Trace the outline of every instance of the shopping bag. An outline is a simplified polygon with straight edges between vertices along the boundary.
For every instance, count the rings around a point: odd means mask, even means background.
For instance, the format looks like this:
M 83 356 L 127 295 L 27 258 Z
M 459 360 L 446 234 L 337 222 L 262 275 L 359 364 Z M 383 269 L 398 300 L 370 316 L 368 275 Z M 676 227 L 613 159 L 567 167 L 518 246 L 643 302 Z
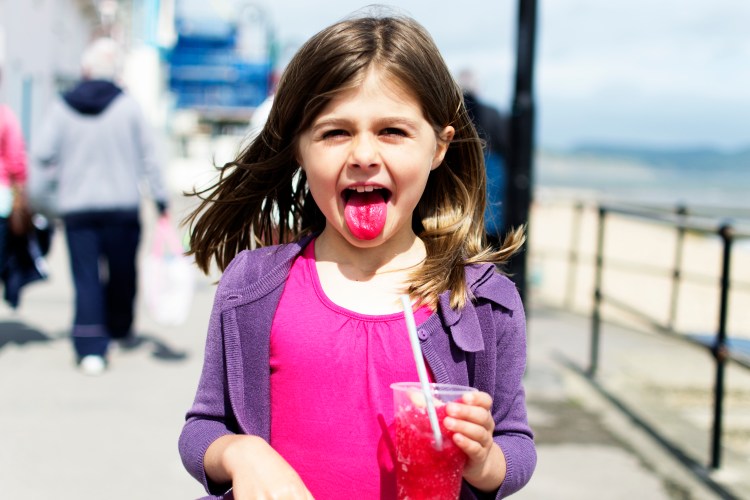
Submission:
M 174 326 L 182 324 L 187 318 L 193 298 L 195 283 L 195 271 L 192 259 L 184 255 L 180 240 L 169 218 L 165 216 L 159 219 L 156 226 L 150 251 L 147 255 L 144 264 L 144 285 L 145 304 L 148 315 L 157 323 L 166 326 Z
M 8 217 L 8 228 L 12 234 L 22 237 L 30 233 L 33 228 L 32 216 L 33 216 L 26 193 L 22 191 L 15 191 L 13 194 L 13 203 L 11 211 Z

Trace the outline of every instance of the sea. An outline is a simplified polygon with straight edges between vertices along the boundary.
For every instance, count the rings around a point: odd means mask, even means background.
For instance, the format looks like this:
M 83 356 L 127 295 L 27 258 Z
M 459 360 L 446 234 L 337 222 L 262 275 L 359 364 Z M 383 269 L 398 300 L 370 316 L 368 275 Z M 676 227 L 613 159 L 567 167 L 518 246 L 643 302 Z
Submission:
M 750 162 L 744 165 L 744 160 L 701 165 L 697 164 L 681 165 L 677 162 L 649 162 L 642 159 L 611 155 L 604 155 L 587 152 L 542 150 L 536 153 L 533 169 L 535 197 L 548 198 L 569 198 L 573 200 L 638 204 L 663 208 L 669 210 L 681 205 L 686 207 L 692 212 L 709 214 L 716 217 L 724 217 L 750 224 Z

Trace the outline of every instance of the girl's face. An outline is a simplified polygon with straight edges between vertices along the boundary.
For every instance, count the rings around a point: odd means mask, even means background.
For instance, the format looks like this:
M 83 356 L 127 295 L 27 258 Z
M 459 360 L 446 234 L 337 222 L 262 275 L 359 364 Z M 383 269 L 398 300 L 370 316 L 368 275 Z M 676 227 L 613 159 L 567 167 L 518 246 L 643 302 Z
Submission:
M 327 220 L 324 232 L 335 231 L 356 247 L 373 247 L 390 240 L 415 237 L 411 227 L 412 215 L 422 195 L 431 171 L 441 164 L 454 133 L 453 127 L 445 127 L 438 135 L 424 117 L 419 103 L 413 95 L 395 84 L 376 69 L 370 69 L 361 84 L 335 97 L 299 138 L 297 159 L 306 173 L 309 190 Z

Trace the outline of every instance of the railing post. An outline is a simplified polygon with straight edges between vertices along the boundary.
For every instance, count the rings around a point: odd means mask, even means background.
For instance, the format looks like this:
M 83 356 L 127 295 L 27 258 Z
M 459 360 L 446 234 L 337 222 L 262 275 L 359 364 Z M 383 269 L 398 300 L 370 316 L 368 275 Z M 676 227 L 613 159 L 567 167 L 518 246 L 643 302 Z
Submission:
M 683 255 L 684 242 L 686 230 L 684 224 L 685 217 L 688 213 L 687 207 L 681 204 L 676 208 L 676 213 L 679 217 L 679 222 L 677 226 L 677 231 L 675 247 L 674 265 L 672 275 L 671 293 L 669 314 L 667 324 L 668 330 L 674 330 L 677 312 L 681 274 Z
M 590 377 L 594 377 L 598 366 L 599 344 L 601 320 L 601 309 L 602 293 L 601 289 L 603 269 L 604 235 L 606 210 L 601 205 L 598 210 L 598 226 L 597 245 L 595 265 L 595 275 L 592 317 L 592 323 L 590 353 L 590 360 L 588 374 Z
M 733 238 L 733 230 L 731 225 L 724 225 L 718 230 L 723 242 L 723 253 L 720 298 L 719 322 L 716 340 L 712 350 L 716 361 L 716 375 L 714 395 L 714 417 L 711 450 L 711 468 L 716 469 L 720 468 L 721 456 L 722 422 L 723 409 L 725 364 L 728 354 L 726 343 L 726 335 L 729 289 L 730 285 L 731 257 L 731 250 Z
M 574 204 L 573 211 L 573 217 L 571 231 L 570 249 L 568 256 L 568 272 L 565 302 L 565 307 L 569 310 L 573 309 L 575 302 L 575 287 L 578 263 L 578 254 L 580 246 L 580 229 L 583 210 L 583 203 L 579 201 Z

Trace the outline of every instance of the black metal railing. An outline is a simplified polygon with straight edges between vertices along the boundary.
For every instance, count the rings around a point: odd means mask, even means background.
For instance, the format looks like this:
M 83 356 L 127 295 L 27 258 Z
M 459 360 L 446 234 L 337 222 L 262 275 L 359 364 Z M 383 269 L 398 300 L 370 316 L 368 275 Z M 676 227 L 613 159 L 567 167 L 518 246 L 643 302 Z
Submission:
M 594 278 L 593 303 L 591 317 L 590 355 L 587 373 L 590 378 L 595 377 L 599 366 L 599 356 L 603 303 L 646 321 L 661 333 L 708 348 L 715 361 L 715 379 L 713 405 L 713 422 L 711 433 L 710 468 L 720 468 L 725 372 L 726 363 L 731 361 L 750 369 L 750 356 L 732 348 L 728 343 L 727 323 L 729 308 L 729 296 L 732 283 L 731 276 L 732 250 L 734 242 L 739 239 L 750 239 L 750 231 L 736 223 L 715 217 L 692 213 L 685 207 L 679 207 L 671 212 L 645 207 L 634 207 L 610 205 L 599 205 L 597 231 Z M 674 255 L 674 265 L 670 272 L 671 277 L 669 308 L 666 322 L 662 323 L 647 314 L 640 309 L 604 292 L 603 283 L 606 264 L 605 245 L 607 218 L 613 215 L 640 220 L 647 223 L 664 225 L 676 229 L 676 243 Z M 686 279 L 682 271 L 683 249 L 687 232 L 720 237 L 722 248 L 721 257 L 722 261 L 720 276 L 718 281 L 719 291 L 718 322 L 711 341 L 707 342 L 704 337 L 690 336 L 676 331 L 675 324 L 680 284 Z M 629 272 L 653 272 L 642 265 L 630 267 Z M 572 248 L 569 258 L 573 264 L 578 261 L 577 252 Z M 575 206 L 579 219 L 583 208 L 581 204 Z

